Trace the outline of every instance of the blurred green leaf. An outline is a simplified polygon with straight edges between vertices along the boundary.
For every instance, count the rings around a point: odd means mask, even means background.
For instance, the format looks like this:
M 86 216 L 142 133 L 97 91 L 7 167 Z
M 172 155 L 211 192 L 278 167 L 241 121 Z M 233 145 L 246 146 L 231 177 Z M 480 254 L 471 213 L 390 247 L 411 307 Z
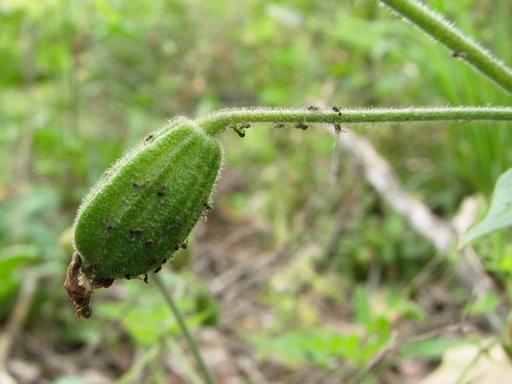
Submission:
M 474 226 L 464 234 L 460 242 L 460 247 L 463 247 L 472 241 L 482 236 L 487 235 L 499 230 L 512 226 L 512 168 L 500 176 L 496 184 L 489 211 L 484 219 Z
M 77 376 L 65 376 L 57 379 L 52 382 L 54 384 L 87 384 L 87 382 L 79 377 Z
M 343 359 L 358 364 L 364 364 L 387 343 L 388 338 L 374 337 L 367 339 L 355 333 L 343 334 L 328 328 L 316 327 L 317 328 L 295 330 L 274 335 L 273 333 L 247 336 L 249 340 L 263 357 L 276 359 L 292 367 L 296 367 L 303 364 L 319 366 L 325 368 L 333 368 L 337 366 L 337 359 Z
M 38 257 L 38 252 L 37 247 L 31 244 L 17 244 L 1 249 L 0 250 L 0 301 L 10 296 L 17 287 L 22 276 L 16 273 L 20 267 L 37 261 Z
M 500 297 L 495 293 L 489 293 L 481 297 L 479 297 L 473 302 L 468 305 L 467 310 L 469 313 L 477 315 L 479 314 L 484 315 L 490 313 L 492 313 L 500 302 Z
M 446 350 L 452 347 L 468 343 L 470 342 L 467 340 L 458 340 L 450 339 L 443 337 L 438 337 L 432 339 L 410 344 L 406 346 L 402 349 L 401 356 L 404 358 L 427 358 L 432 359 L 441 357 Z
M 248 336 L 250 342 L 258 349 L 259 353 L 268 358 L 272 357 L 278 359 L 284 363 L 294 367 L 304 364 L 315 365 L 327 368 L 336 366 L 336 358 L 344 358 L 350 361 L 360 361 L 366 359 L 368 355 L 368 350 L 358 335 L 354 334 L 345 335 L 325 328 L 320 329 L 300 330 L 283 333 L 279 335 L 252 335 Z
M 355 289 L 354 297 L 355 311 L 357 322 L 363 325 L 368 329 L 371 327 L 372 321 L 372 314 L 370 302 L 370 298 L 367 289 L 360 286 Z
M 124 328 L 133 338 L 137 344 L 148 346 L 154 344 L 163 337 L 179 335 L 179 328 L 170 310 L 151 284 L 138 284 L 135 280 L 125 284 L 128 291 L 127 302 L 115 302 L 103 303 L 96 311 L 96 315 L 115 321 L 120 321 Z M 219 309 L 213 304 L 205 304 L 205 293 L 204 288 L 199 282 L 185 274 L 172 274 L 161 272 L 163 277 L 176 299 L 182 313 L 186 315 L 186 320 L 190 327 L 195 327 L 203 324 L 216 323 Z

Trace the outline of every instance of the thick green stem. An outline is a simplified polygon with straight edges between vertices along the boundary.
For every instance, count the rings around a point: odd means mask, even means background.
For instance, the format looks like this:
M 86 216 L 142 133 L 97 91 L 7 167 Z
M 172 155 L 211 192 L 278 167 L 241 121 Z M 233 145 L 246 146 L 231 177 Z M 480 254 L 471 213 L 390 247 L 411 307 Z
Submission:
M 210 384 L 214 384 L 214 380 L 207 367 L 202 357 L 196 344 L 189 331 L 185 321 L 177 305 L 170 294 L 168 292 L 159 275 L 154 274 L 153 277 L 157 287 L 173 314 L 183 335 L 184 335 L 188 345 L 195 359 L 203 377 L 205 383 Z
M 492 80 L 497 84 L 512 94 L 512 69 L 496 58 L 492 54 L 451 24 L 440 15 L 432 10 L 427 6 L 416 0 L 379 0 L 383 3 L 403 16 L 416 26 L 430 35 L 451 50 L 453 56 L 462 59 L 471 65 L 477 70 Z
M 443 121 L 453 120 L 458 121 L 495 120 L 512 121 L 512 107 L 454 107 L 424 108 L 346 109 L 333 107 L 333 109 L 319 109 L 311 108 L 289 109 L 256 108 L 252 109 L 231 109 L 221 110 L 199 120 L 198 123 L 209 133 L 213 135 L 219 133 L 229 124 L 269 122 L 278 123 L 365 123 L 398 122 Z

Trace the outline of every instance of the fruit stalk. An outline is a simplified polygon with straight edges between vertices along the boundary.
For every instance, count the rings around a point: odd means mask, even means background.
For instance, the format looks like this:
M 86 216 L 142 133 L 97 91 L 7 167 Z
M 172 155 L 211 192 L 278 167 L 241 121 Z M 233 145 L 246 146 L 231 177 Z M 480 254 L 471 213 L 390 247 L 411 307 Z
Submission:
M 230 124 L 265 123 L 301 123 L 303 128 L 305 123 L 329 123 L 333 124 L 350 123 L 375 123 L 453 121 L 474 121 L 479 120 L 512 121 L 512 107 L 472 107 L 468 106 L 448 107 L 427 107 L 352 109 L 335 106 L 329 109 L 322 109 L 314 107 L 300 108 L 265 108 L 261 107 L 253 108 L 227 109 L 218 111 L 198 120 L 198 124 L 204 128 L 207 133 L 214 135 L 222 131 Z
M 123 278 L 130 279 L 140 276 L 146 281 L 148 272 L 157 271 L 175 251 L 186 246 L 188 236 L 198 221 L 211 209 L 210 204 L 213 189 L 219 174 L 222 160 L 222 145 L 192 121 L 181 118 L 173 121 L 159 130 L 149 135 L 137 146 L 126 154 L 109 169 L 104 174 L 84 199 L 76 217 L 74 228 L 74 246 L 76 251 L 69 266 L 64 285 L 75 305 L 75 312 L 80 317 L 90 317 L 91 312 L 89 303 L 92 291 L 97 288 L 110 286 L 115 279 Z

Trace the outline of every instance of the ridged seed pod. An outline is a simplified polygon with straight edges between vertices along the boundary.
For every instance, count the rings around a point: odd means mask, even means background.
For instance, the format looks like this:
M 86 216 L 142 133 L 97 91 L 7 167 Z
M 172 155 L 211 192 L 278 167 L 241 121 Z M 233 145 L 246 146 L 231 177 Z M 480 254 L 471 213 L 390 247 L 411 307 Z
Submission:
M 216 139 L 210 136 L 192 121 L 182 118 L 174 121 L 147 137 L 106 171 L 82 202 L 75 221 L 74 232 L 74 244 L 76 251 L 68 270 L 65 286 L 74 302 L 77 316 L 90 317 L 89 299 L 93 288 L 110 286 L 114 279 L 136 277 L 160 267 L 178 249 L 185 243 L 190 232 L 209 206 L 209 201 L 222 163 L 222 147 Z

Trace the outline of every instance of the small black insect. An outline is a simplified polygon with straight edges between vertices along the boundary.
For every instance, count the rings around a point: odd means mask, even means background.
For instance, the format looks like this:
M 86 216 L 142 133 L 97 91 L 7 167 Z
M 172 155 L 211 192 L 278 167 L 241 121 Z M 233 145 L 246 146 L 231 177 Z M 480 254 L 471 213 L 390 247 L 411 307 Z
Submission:
M 294 127 L 299 129 L 306 130 L 308 127 L 309 126 L 301 122 L 299 122 L 294 124 Z
M 155 274 L 161 271 L 162 267 L 163 266 L 159 266 L 155 269 L 154 270 L 153 272 L 155 273 Z
M 147 143 L 153 140 L 154 139 L 154 135 L 152 134 L 150 134 L 145 137 L 145 142 Z
M 146 274 L 145 272 L 143 280 L 145 284 L 146 283 L 147 284 L 149 280 L 147 272 Z
M 111 286 L 113 284 L 114 280 L 113 278 L 103 278 L 105 279 L 96 280 L 95 278 L 95 282 L 101 283 L 102 287 L 107 288 Z
M 337 112 L 338 115 L 341 115 L 341 111 L 339 107 L 337 106 L 333 106 L 332 109 L 333 111 Z
M 318 111 L 320 108 L 316 106 L 310 105 L 307 108 L 308 111 Z
M 213 206 L 207 202 L 203 204 L 203 206 L 206 212 L 209 212 L 213 210 Z
M 347 130 L 342 127 L 339 123 L 335 123 L 333 124 L 334 128 L 336 134 L 343 133 L 347 132 Z
M 464 59 L 467 58 L 467 53 L 463 51 L 453 51 L 452 53 L 452 57 L 456 58 L 460 58 Z
M 105 223 L 107 224 L 105 226 L 107 230 L 112 230 L 113 228 L 113 224 L 109 223 Z
M 207 220 L 207 215 L 213 210 L 213 206 L 207 202 L 203 204 L 203 210 L 201 214 L 201 218 L 203 222 L 206 222 Z
M 241 138 L 245 137 L 245 128 L 241 127 L 245 124 L 243 124 L 239 126 L 237 125 L 234 126 L 233 129 Z
M 183 249 L 187 249 L 188 245 L 188 243 L 186 242 L 184 242 L 179 246 Z
M 125 274 L 125 278 L 128 280 L 132 279 L 132 276 L 129 274 Z
M 243 138 L 244 136 L 245 138 L 245 132 L 241 130 L 237 127 L 233 128 L 233 129 L 239 136 Z
M 175 244 L 174 249 L 176 251 L 178 251 L 180 249 L 180 245 L 179 244 Z

